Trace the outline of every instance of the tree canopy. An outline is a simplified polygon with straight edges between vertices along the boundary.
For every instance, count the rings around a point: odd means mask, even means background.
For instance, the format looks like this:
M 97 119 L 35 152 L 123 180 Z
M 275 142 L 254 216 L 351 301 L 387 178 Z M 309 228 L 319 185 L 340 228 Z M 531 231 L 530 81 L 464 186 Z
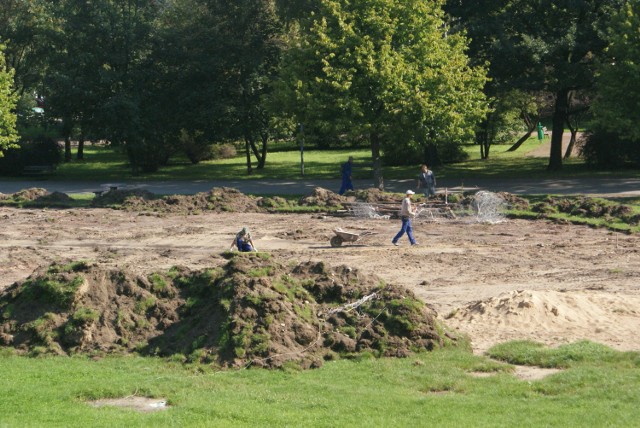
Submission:
M 371 147 L 376 186 L 382 187 L 381 162 L 435 164 L 441 159 L 453 160 L 462 143 L 478 142 L 485 158 L 492 143 L 508 143 L 523 120 L 527 124 L 513 150 L 526 139 L 543 111 L 553 122 L 548 169 L 562 168 L 562 134 L 567 123 L 575 136 L 576 118 L 588 111 L 595 98 L 592 125 L 636 142 L 640 137 L 635 114 L 639 104 L 638 73 L 638 2 L 630 0 L 403 0 L 94 0 L 90 2 L 31 0 L 3 0 L 0 10 L 0 43 L 6 44 L 2 89 L 11 95 L 4 97 L 3 120 L 8 124 L 15 115 L 15 94 L 21 97 L 17 108 L 30 111 L 36 99 L 45 103 L 45 116 L 67 141 L 67 160 L 71 160 L 69 138 L 106 140 L 125 149 L 133 170 L 156 171 L 176 152 L 183 151 L 193 163 L 205 159 L 214 143 L 244 142 L 248 171 L 265 166 L 270 141 L 280 136 L 290 138 L 303 127 L 306 140 L 321 146 L 367 144 Z M 16 138 L 15 125 L 4 125 L 4 147 Z M 19 111 L 18 128 L 30 126 Z
M 598 69 L 597 80 L 598 96 L 593 107 L 594 124 L 601 129 L 618 135 L 626 139 L 640 143 L 640 131 L 638 111 L 640 111 L 640 2 L 630 2 L 613 17 L 607 35 L 608 44 L 605 57 L 601 60 Z
M 465 52 L 466 40 L 462 35 L 448 35 L 441 1 L 426 2 L 419 0 L 396 1 L 390 0 L 363 0 L 355 2 L 343 0 L 320 0 L 317 12 L 312 13 L 293 36 L 292 46 L 285 56 L 278 86 L 281 104 L 297 121 L 334 135 L 345 134 L 355 139 L 366 137 L 371 145 L 376 187 L 384 187 L 380 171 L 381 151 L 385 146 L 418 144 L 435 145 L 440 142 L 458 142 L 471 136 L 475 123 L 487 112 L 482 88 L 485 81 L 485 69 L 470 66 Z

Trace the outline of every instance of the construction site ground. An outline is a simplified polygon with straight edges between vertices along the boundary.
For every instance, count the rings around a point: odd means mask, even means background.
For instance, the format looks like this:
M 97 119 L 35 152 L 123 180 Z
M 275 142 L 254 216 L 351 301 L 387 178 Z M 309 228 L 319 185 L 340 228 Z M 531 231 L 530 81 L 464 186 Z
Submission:
M 180 265 L 196 269 L 223 265 L 226 261 L 221 254 L 228 250 L 236 233 L 245 225 L 251 230 L 257 248 L 292 261 L 322 261 L 331 265 L 347 265 L 378 276 L 387 282 L 406 286 L 435 310 L 447 325 L 469 335 L 475 352 L 481 353 L 496 343 L 527 338 L 553 346 L 588 338 L 621 350 L 640 350 L 640 237 L 576 225 L 524 220 L 506 220 L 492 224 L 477 221 L 473 216 L 454 218 L 419 216 L 414 224 L 418 246 L 410 246 L 406 237 L 401 238 L 399 248 L 392 245 L 391 240 L 400 227 L 400 220 L 391 218 L 368 218 L 319 214 L 277 214 L 257 212 L 200 212 L 194 215 L 172 212 L 154 212 L 100 208 L 66 209 L 24 209 L 0 207 L 0 291 L 29 276 L 37 267 L 69 260 L 85 260 L 145 273 Z M 333 249 L 330 244 L 335 227 L 355 233 L 373 232 L 355 241 Z

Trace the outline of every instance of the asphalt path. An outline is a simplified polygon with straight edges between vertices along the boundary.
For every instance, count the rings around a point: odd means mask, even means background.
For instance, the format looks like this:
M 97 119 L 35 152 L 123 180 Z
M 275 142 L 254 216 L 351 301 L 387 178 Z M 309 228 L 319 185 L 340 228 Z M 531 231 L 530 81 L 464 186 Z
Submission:
M 7 194 L 34 187 L 70 194 L 89 193 L 108 190 L 113 187 L 120 189 L 143 189 L 156 194 L 192 194 L 209 191 L 212 187 L 228 187 L 235 188 L 246 194 L 263 195 L 305 195 L 311 193 L 315 187 L 321 187 L 337 192 L 340 187 L 340 180 L 309 180 L 305 179 L 293 180 L 211 180 L 100 182 L 96 181 L 68 182 L 44 179 L 40 180 L 8 181 L 0 180 L 0 193 Z M 481 190 L 518 194 L 591 195 L 600 195 L 614 197 L 640 196 L 640 178 L 587 178 L 565 179 L 512 179 L 438 180 L 438 192 L 455 192 Z M 392 192 L 404 192 L 408 189 L 416 190 L 416 179 L 404 180 L 385 180 L 385 190 Z M 354 180 L 354 188 L 359 189 L 369 188 L 373 186 L 372 180 Z

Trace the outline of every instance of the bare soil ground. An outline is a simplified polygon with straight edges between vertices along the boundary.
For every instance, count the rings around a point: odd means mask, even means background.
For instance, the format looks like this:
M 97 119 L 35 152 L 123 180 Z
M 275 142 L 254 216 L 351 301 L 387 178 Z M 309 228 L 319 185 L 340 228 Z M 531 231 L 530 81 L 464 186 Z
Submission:
M 322 261 L 332 266 L 345 265 L 379 276 L 387 282 L 405 286 L 435 309 L 446 324 L 470 336 L 475 352 L 483 352 L 491 346 L 508 340 L 531 339 L 553 346 L 586 338 L 622 350 L 640 350 L 640 241 L 640 237 L 580 226 L 556 224 L 541 221 L 509 220 L 496 224 L 483 224 L 467 219 L 417 219 L 414 226 L 419 245 L 412 248 L 404 237 L 399 248 L 391 245 L 391 239 L 400 227 L 398 220 L 327 216 L 312 214 L 276 214 L 245 212 L 149 213 L 102 208 L 80 209 L 20 209 L 0 207 L 0 291 L 30 275 L 36 269 L 54 262 L 85 260 L 142 273 L 152 272 L 178 265 L 196 269 L 222 265 L 227 262 L 220 254 L 228 249 L 236 232 L 243 226 L 249 227 L 259 250 L 299 262 Z M 337 226 L 356 233 L 375 232 L 350 245 L 332 248 L 328 242 Z

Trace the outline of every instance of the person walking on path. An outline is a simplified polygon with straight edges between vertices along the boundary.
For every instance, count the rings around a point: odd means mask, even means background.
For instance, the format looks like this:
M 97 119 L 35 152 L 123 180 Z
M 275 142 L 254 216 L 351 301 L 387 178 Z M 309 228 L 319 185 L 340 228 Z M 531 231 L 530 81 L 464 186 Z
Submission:
M 406 233 L 409 239 L 411 245 L 418 245 L 413 235 L 413 232 L 411 220 L 416 214 L 417 207 L 412 207 L 411 200 L 411 196 L 416 193 L 411 190 L 406 190 L 406 197 L 403 199 L 400 214 L 402 222 L 402 226 L 400 230 L 393 239 L 392 242 L 393 245 L 398 246 L 398 240 Z
M 436 190 L 435 191 L 436 183 L 436 179 L 434 173 L 430 170 L 426 164 L 421 165 L 421 171 L 419 175 L 418 184 L 417 188 L 423 188 L 425 198 L 427 199 L 431 196 L 435 196 Z
M 348 161 L 341 165 L 341 170 L 342 182 L 340 190 L 338 195 L 342 195 L 348 190 L 354 190 L 352 182 L 352 171 L 353 157 L 349 155 Z
M 243 227 L 241 231 L 237 233 L 234 239 L 231 244 L 229 251 L 233 251 L 234 246 L 237 247 L 238 251 L 243 252 L 248 252 L 257 251 L 253 242 L 249 231 L 247 227 Z

